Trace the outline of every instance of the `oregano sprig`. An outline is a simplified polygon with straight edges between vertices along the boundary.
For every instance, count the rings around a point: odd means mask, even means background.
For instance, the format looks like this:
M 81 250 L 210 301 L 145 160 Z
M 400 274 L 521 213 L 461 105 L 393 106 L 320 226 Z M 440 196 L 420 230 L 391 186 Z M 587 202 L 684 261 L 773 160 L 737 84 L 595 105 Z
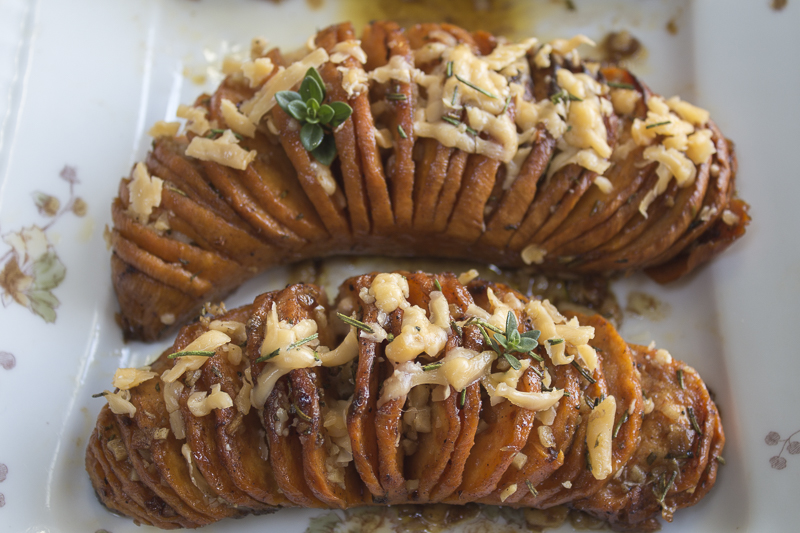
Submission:
M 322 164 L 328 166 L 332 163 L 336 156 L 336 147 L 334 138 L 332 134 L 335 129 L 351 116 L 353 110 L 346 102 L 336 102 L 324 103 L 327 95 L 324 82 L 316 68 L 312 67 L 307 71 L 298 91 L 279 91 L 275 96 L 277 104 L 288 114 L 301 123 L 300 138 L 303 147 L 315 157 Z

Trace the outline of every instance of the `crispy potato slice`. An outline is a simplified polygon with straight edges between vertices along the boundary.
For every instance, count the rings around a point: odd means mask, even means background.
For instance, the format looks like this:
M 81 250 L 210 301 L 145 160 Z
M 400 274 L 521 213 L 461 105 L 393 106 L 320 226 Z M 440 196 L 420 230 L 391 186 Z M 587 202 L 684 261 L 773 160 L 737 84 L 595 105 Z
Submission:
M 639 528 L 648 529 L 656 522 L 650 519 L 660 511 L 663 517 L 670 522 L 675 510 L 695 504 L 713 486 L 724 439 L 717 410 L 704 385 L 694 370 L 679 361 L 669 358 L 643 346 L 633 346 L 632 350 L 642 378 L 642 386 L 648 398 L 654 402 L 653 410 L 644 417 L 641 434 L 641 441 L 635 454 L 625 466 L 620 474 L 601 490 L 589 498 L 573 502 L 575 507 L 608 520 L 615 528 L 626 529 Z

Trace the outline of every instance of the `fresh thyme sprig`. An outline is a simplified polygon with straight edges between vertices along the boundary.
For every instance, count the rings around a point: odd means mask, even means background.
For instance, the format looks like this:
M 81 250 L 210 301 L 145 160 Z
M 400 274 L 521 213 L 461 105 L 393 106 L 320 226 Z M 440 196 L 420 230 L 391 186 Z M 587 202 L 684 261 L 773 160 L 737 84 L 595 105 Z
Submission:
M 502 330 L 482 321 L 478 323 L 485 340 L 499 356 L 503 356 L 514 370 L 518 370 L 522 367 L 518 358 L 511 352 L 526 354 L 536 359 L 541 361 L 540 357 L 532 352 L 538 345 L 538 339 L 541 333 L 537 330 L 533 330 L 520 334 L 518 330 L 518 323 L 515 315 L 513 311 L 509 311 L 506 322 L 506 327 L 504 333 Z M 490 326 L 494 333 L 494 338 L 490 337 L 485 330 L 486 326 Z
M 329 166 L 336 157 L 336 146 L 332 132 L 352 115 L 352 108 L 345 102 L 336 102 L 324 103 L 326 96 L 326 91 L 324 82 L 316 69 L 312 67 L 307 71 L 298 91 L 281 91 L 275 94 L 276 101 L 283 110 L 302 124 L 300 131 L 300 139 L 303 147 L 313 155 L 323 165 Z
M 661 122 L 650 124 L 645 127 L 645 129 L 649 129 L 671 124 L 671 121 L 665 121 Z

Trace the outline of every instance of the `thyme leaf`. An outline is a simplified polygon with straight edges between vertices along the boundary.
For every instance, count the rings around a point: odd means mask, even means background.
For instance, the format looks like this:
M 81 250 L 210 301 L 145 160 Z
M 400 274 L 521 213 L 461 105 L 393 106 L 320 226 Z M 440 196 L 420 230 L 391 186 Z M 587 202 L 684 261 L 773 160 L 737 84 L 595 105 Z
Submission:
M 173 353 L 168 356 L 168 359 L 173 359 L 182 357 L 187 356 L 196 356 L 213 357 L 216 353 L 213 351 L 196 351 L 189 350 L 191 351 L 181 351 Z

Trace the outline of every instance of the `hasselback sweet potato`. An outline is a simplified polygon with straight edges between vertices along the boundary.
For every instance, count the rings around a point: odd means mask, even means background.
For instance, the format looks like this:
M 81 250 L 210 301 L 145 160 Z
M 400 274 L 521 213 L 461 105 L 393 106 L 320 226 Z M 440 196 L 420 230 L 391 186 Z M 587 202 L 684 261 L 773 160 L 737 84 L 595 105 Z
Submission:
M 393 22 L 376 22 L 367 27 L 360 42 L 349 23 L 320 30 L 311 48 L 287 54 L 254 46 L 251 60 L 232 70 L 213 95 L 203 95 L 181 115 L 190 119 L 182 133 L 155 128 L 152 150 L 122 183 L 113 204 L 112 277 L 121 308 L 120 321 L 127 338 L 155 339 L 190 318 L 203 303 L 223 297 L 248 278 L 272 266 L 333 255 L 354 254 L 464 258 L 510 267 L 529 266 L 543 272 L 609 275 L 641 268 L 661 283 L 676 279 L 717 255 L 745 232 L 748 205 L 736 197 L 734 148 L 704 111 L 676 98 L 664 100 L 622 67 L 581 60 L 575 47 L 586 39 L 508 43 L 483 32 L 472 34 L 449 24 L 423 24 L 404 31 Z M 308 151 L 306 126 L 316 128 L 318 120 L 276 104 L 279 91 L 297 91 L 307 67 L 316 67 L 324 97 L 316 107 L 345 102 L 353 112 L 337 127 L 316 130 L 336 155 L 331 162 Z
M 87 447 L 86 467 L 98 497 L 111 510 L 164 529 L 199 527 L 225 518 L 272 512 L 284 507 L 340 508 L 406 503 L 480 503 L 542 509 L 565 504 L 602 518 L 618 529 L 654 529 L 659 513 L 668 521 L 677 509 L 697 503 L 713 486 L 724 437 L 718 411 L 698 373 L 663 350 L 625 344 L 611 324 L 599 316 L 560 313 L 547 301 L 532 300 L 504 285 L 454 274 L 370 273 L 344 281 L 333 306 L 319 287 L 302 283 L 256 297 L 253 304 L 217 315 L 207 315 L 180 330 L 175 343 L 147 368 L 118 370 Z

